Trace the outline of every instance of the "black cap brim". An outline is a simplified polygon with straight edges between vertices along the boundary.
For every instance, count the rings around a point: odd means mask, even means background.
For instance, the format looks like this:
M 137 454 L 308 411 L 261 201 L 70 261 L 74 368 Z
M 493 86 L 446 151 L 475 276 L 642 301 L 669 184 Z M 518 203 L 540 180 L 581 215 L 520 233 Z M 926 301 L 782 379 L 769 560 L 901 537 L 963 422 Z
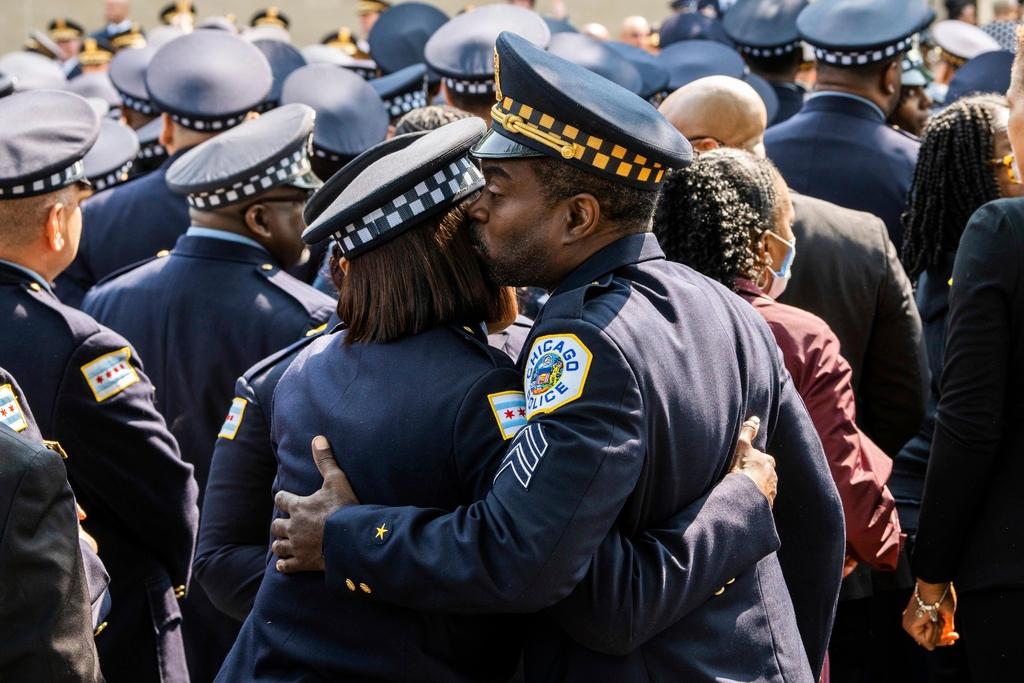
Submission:
M 497 129 L 491 129 L 484 136 L 470 151 L 472 156 L 479 159 L 528 158 L 533 158 L 546 156 L 545 154 L 524 145 L 503 135 Z

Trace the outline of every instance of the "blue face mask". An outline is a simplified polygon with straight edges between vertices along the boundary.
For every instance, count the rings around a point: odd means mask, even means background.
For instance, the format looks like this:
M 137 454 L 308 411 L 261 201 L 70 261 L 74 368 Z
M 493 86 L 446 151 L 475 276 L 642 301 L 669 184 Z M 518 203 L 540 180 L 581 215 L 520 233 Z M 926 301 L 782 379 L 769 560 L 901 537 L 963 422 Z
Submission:
M 774 232 L 769 230 L 768 234 L 775 239 L 785 244 L 788 248 L 787 252 L 782 261 L 780 268 L 776 270 L 769 267 L 769 270 L 774 277 L 767 293 L 771 298 L 778 298 L 785 291 L 792 274 L 792 265 L 795 259 L 796 249 L 795 240 L 791 241 L 785 240 Z

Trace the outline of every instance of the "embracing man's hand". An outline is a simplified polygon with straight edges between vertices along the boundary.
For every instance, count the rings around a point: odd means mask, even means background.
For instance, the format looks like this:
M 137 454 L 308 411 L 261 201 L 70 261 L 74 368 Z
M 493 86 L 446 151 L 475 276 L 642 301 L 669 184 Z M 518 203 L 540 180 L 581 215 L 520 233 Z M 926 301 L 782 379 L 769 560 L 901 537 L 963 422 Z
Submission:
M 752 443 L 758 432 L 760 425 L 759 417 L 752 416 L 743 423 L 729 472 L 742 473 L 751 479 L 768 499 L 769 505 L 773 505 L 777 492 L 778 478 L 776 472 L 776 463 L 773 457 L 756 449 Z
M 284 491 L 277 492 L 275 504 L 279 510 L 288 516 L 274 520 L 271 526 L 272 535 L 277 539 L 272 544 L 272 551 L 278 558 L 275 564 L 276 569 L 283 573 L 324 570 L 323 539 L 326 521 L 334 512 L 344 506 L 360 504 L 345 474 L 338 465 L 328 442 L 324 436 L 316 436 L 312 441 L 312 454 L 317 468 L 324 480 L 321 489 L 309 496 L 303 497 Z

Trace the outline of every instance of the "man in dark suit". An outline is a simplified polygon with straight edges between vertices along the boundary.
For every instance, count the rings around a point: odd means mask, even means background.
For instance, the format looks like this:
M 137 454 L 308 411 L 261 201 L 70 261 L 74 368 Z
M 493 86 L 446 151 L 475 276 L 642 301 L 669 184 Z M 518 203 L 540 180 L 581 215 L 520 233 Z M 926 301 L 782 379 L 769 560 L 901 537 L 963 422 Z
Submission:
M 246 40 L 223 31 L 200 31 L 177 39 L 159 49 L 145 69 L 145 81 L 150 103 L 162 113 L 163 127 L 159 141 L 170 155 L 157 170 L 90 198 L 82 208 L 86 227 L 77 258 L 58 279 L 56 290 L 63 303 L 78 307 L 89 288 L 113 272 L 173 247 L 177 238 L 189 227 L 188 206 L 182 197 L 171 192 L 166 184 L 166 173 L 171 164 L 186 151 L 241 122 L 248 112 L 263 102 L 272 85 L 271 69 L 262 52 Z M 210 67 L 218 63 L 232 64 L 231 80 L 226 79 L 223 71 Z
M 765 138 L 768 156 L 776 163 L 791 189 L 850 208 L 867 211 L 882 218 L 897 249 L 903 240 L 900 216 L 904 209 L 917 158 L 918 140 L 889 127 L 885 120 L 898 106 L 902 77 L 901 56 L 910 46 L 915 35 L 932 21 L 934 13 L 923 0 L 895 3 L 888 0 L 867 0 L 855 3 L 838 0 L 820 0 L 807 6 L 798 16 L 797 25 L 801 38 L 815 47 L 818 62 L 816 89 L 798 114 L 769 130 Z

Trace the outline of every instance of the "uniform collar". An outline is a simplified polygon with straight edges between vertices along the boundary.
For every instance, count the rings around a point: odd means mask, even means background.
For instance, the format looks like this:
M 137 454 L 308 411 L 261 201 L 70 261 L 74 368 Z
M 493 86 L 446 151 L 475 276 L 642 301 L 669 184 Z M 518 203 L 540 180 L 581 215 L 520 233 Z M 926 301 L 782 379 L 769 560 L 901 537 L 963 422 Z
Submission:
M 0 266 L 13 271 L 19 275 L 23 276 L 38 284 L 48 292 L 53 295 L 52 286 L 40 275 L 34 271 L 18 264 L 0 258 Z
M 201 258 L 257 264 L 261 266 L 268 263 L 272 266 L 276 267 L 269 253 L 261 247 L 256 247 L 234 241 L 210 238 L 184 234 L 178 239 L 172 252 L 172 256 L 179 256 Z
M 186 230 L 186 235 L 199 238 L 223 240 L 253 247 L 268 253 L 265 247 L 255 240 L 241 235 L 220 230 L 208 228 L 201 226 L 193 225 Z
M 866 119 L 875 119 L 883 123 L 886 118 L 885 114 L 877 104 L 861 96 L 849 93 L 836 91 L 820 91 L 812 93 L 808 96 L 806 105 L 810 108 L 816 108 L 846 113 Z
M 571 290 L 594 281 L 604 275 L 624 266 L 656 259 L 664 259 L 664 254 L 654 233 L 643 233 L 625 236 L 601 249 L 586 260 L 567 276 L 554 290 L 554 294 Z

